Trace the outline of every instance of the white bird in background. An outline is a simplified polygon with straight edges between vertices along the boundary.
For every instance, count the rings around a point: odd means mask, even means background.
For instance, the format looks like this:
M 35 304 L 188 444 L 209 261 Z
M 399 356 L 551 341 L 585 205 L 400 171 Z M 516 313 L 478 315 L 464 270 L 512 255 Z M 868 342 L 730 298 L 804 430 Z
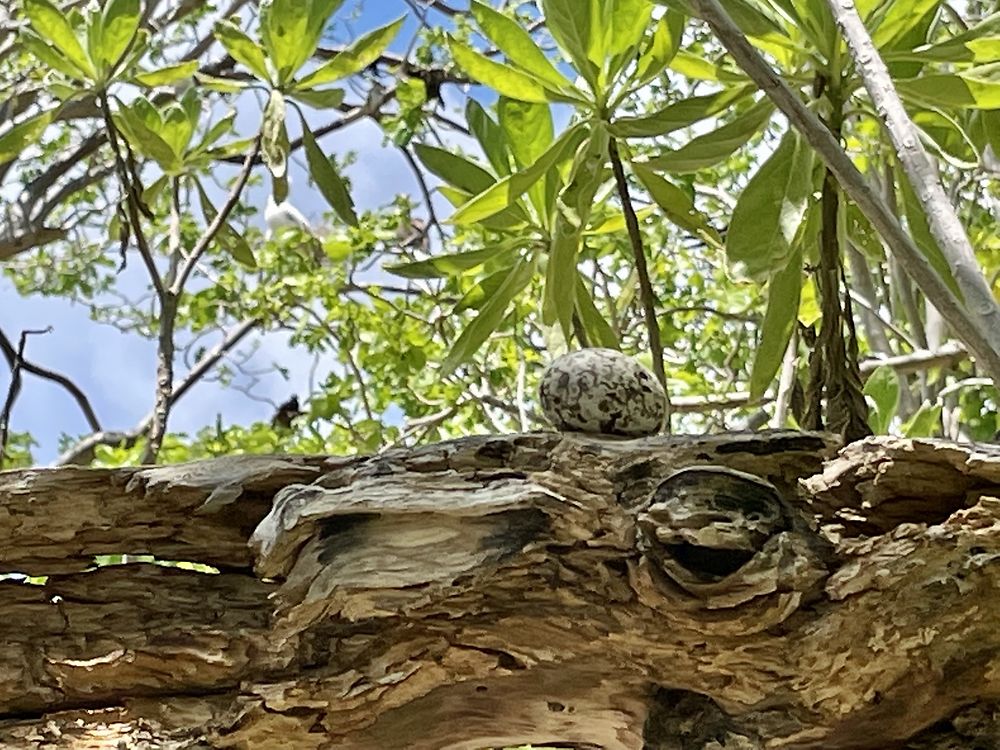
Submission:
M 313 234 L 311 226 L 301 212 L 286 199 L 279 204 L 275 202 L 273 194 L 269 194 L 264 214 L 266 225 L 265 239 L 271 239 L 276 231 L 287 227 L 296 228 L 308 234 Z

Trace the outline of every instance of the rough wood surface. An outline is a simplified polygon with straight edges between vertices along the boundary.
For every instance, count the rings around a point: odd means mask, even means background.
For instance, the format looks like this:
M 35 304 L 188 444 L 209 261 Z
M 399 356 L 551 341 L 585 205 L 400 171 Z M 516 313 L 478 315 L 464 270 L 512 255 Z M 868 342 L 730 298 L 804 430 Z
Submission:
M 473 438 L 364 458 L 236 457 L 181 466 L 104 471 L 70 468 L 0 473 L 0 570 L 30 576 L 0 581 L 0 748 L 482 748 L 531 743 L 583 748 L 716 750 L 780 748 L 956 750 L 1000 747 L 1000 564 L 1000 448 L 881 438 L 842 449 L 824 435 L 780 432 L 703 437 L 608 440 L 544 433 Z M 94 555 L 139 555 L 131 564 L 94 568 Z

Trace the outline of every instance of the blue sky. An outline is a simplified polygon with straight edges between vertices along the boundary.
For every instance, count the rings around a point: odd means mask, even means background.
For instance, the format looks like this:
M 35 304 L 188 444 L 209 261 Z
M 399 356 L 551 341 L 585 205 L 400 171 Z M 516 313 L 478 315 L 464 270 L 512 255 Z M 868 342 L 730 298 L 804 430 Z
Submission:
M 22 329 L 52 327 L 52 333 L 30 337 L 26 354 L 29 360 L 69 376 L 87 393 L 105 429 L 128 430 L 148 413 L 154 400 L 155 344 L 90 320 L 85 308 L 60 298 L 19 297 L 10 280 L 0 274 L 0 327 L 14 343 Z M 384 147 L 382 132 L 370 121 L 362 121 L 320 142 L 324 149 L 337 154 L 354 151 L 359 157 L 347 170 L 355 203 L 362 210 L 388 204 L 398 192 L 419 196 L 417 182 L 397 149 Z M 90 432 L 74 400 L 61 387 L 27 374 L 13 411 L 11 429 L 30 432 L 40 445 L 33 450 L 37 462 L 48 463 L 57 456 L 60 433 L 75 435 Z M 241 392 L 203 381 L 176 405 L 171 417 L 170 430 L 192 432 L 214 421 L 220 413 L 225 424 L 243 424 L 271 418 L 272 406 L 251 399 Z M 419 24 L 403 0 L 347 1 L 339 12 L 329 40 L 340 44 L 407 13 L 409 17 L 391 50 L 403 53 Z M 262 336 L 253 364 L 263 367 L 277 360 L 291 371 L 288 383 L 276 375 L 264 378 L 253 390 L 256 395 L 279 402 L 294 393 L 305 397 L 312 358 L 288 347 L 284 335 Z M 293 203 L 313 222 L 327 209 L 324 201 L 309 185 L 303 170 L 293 165 Z M 133 254 L 129 269 L 120 281 L 125 289 L 139 290 L 143 282 L 141 265 Z M 247 192 L 246 203 L 263 208 L 269 187 L 258 187 Z M 450 87 L 445 91 L 448 108 L 459 108 L 463 102 L 461 93 Z M 0 398 L 7 393 L 10 381 L 9 370 L 0 368 Z M 257 112 L 240 113 L 255 128 Z M 446 23 L 444 16 L 433 15 L 431 23 Z

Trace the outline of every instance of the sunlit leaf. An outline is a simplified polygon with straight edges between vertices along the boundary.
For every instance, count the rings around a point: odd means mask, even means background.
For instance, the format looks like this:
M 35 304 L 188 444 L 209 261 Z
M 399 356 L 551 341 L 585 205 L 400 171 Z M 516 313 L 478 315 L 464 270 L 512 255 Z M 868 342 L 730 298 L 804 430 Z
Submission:
M 216 23 L 213 31 L 214 35 L 231 57 L 249 69 L 255 76 L 264 81 L 270 81 L 264 50 L 252 40 L 234 23 L 228 20 L 224 20 Z
M 151 71 L 138 73 L 133 76 L 133 80 L 138 83 L 151 88 L 161 86 L 169 85 L 191 77 L 198 69 L 199 65 L 197 59 L 186 62 L 167 66 Z
M 95 68 L 68 20 L 59 9 L 48 0 L 24 0 L 23 9 L 32 27 L 40 38 L 51 44 L 60 52 L 78 69 L 90 78 L 96 78 Z
M 679 50 L 682 37 L 686 22 L 685 15 L 671 8 L 658 21 L 653 33 L 650 44 L 642 53 L 639 58 L 633 79 L 636 85 L 644 84 L 662 73 L 670 63 Z
M 449 38 L 449 46 L 456 63 L 476 81 L 490 87 L 502 95 L 522 101 L 543 103 L 551 100 L 546 90 L 536 79 L 508 65 L 495 62 L 455 39 Z
M 450 223 L 461 225 L 471 224 L 493 215 L 510 206 L 533 185 L 545 175 L 549 168 L 563 159 L 576 148 L 587 134 L 586 126 L 580 123 L 569 128 L 541 155 L 536 163 L 525 169 L 502 179 L 461 207 L 450 219 Z
M 290 92 L 289 97 L 316 109 L 322 109 L 337 108 L 342 104 L 345 93 L 343 89 L 335 89 L 313 89 L 305 90 L 297 89 Z
M 506 139 L 502 130 L 497 123 L 487 115 L 481 104 L 474 99 L 470 97 L 466 106 L 466 120 L 472 132 L 497 175 L 503 176 L 510 173 L 510 164 Z
M 470 4 L 470 9 L 480 28 L 505 56 L 510 64 L 536 78 L 557 90 L 567 92 L 574 92 L 573 84 L 558 71 L 542 50 L 538 47 L 521 24 L 480 2 L 473 0 Z
M 957 107 L 989 110 L 1000 109 L 1000 80 L 986 76 L 995 74 L 973 68 L 957 74 L 937 74 L 896 81 L 897 88 L 903 97 L 924 104 L 934 106 Z
M 405 263 L 387 265 L 385 269 L 395 274 L 408 278 L 437 278 L 449 276 L 457 276 L 481 268 L 485 263 L 507 260 L 513 261 L 525 241 L 519 238 L 489 246 L 479 250 L 437 256 L 429 259 Z
M 310 88 L 344 78 L 362 70 L 378 59 L 395 37 L 405 19 L 404 16 L 382 27 L 376 29 L 362 36 L 330 60 L 296 82 L 296 88 L 301 89 Z
M 138 29 L 140 21 L 140 0 L 110 0 L 103 11 L 101 26 L 102 30 L 100 49 L 100 56 L 103 63 L 114 64 L 119 60 L 129 47 Z
M 941 433 L 941 416 L 942 408 L 941 404 L 931 404 L 925 401 L 916 412 L 901 426 L 901 432 L 904 437 L 911 438 L 933 437 Z
M 79 79 L 83 72 L 57 49 L 47 43 L 30 29 L 25 29 L 20 32 L 19 40 L 22 47 L 37 58 L 48 67 L 63 74 L 72 79 Z
M 547 28 L 558 45 L 592 87 L 596 89 L 597 77 L 597 68 L 591 60 L 588 53 L 591 47 L 592 29 L 593 22 L 591 4 L 588 0 L 542 0 L 541 5 L 546 21 Z M 598 26 L 598 31 L 603 33 L 603 29 Z

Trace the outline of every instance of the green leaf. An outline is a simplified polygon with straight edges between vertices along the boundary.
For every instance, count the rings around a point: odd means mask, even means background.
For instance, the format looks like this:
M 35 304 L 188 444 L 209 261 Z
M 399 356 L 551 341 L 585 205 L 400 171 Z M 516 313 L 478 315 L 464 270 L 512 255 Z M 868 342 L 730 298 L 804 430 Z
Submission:
M 510 173 L 510 164 L 508 146 L 505 135 L 499 125 L 489 117 L 479 102 L 470 97 L 466 106 L 465 116 L 469 127 L 497 175 L 506 175 Z
M 498 104 L 499 123 L 505 134 L 516 163 L 520 168 L 528 167 L 535 162 L 551 144 L 554 136 L 551 112 L 548 105 L 523 102 L 501 97 Z
M 570 151 L 575 149 L 587 134 L 586 127 L 582 122 L 568 128 L 541 156 L 536 163 L 521 171 L 505 177 L 486 190 L 474 197 L 453 214 L 449 222 L 458 225 L 468 225 L 492 216 L 510 206 L 533 185 L 545 175 L 549 168 L 563 159 Z
M 696 122 L 721 112 L 757 88 L 750 86 L 738 86 L 724 89 L 716 93 L 684 99 L 655 112 L 639 117 L 629 117 L 617 119 L 612 125 L 612 132 L 619 137 L 647 137 L 663 135 L 690 126 Z
M 892 2 L 886 4 L 886 11 L 872 33 L 872 38 L 875 45 L 880 51 L 892 48 L 904 40 L 908 33 L 919 26 L 928 13 L 935 12 L 942 0 L 907 0 L 903 2 Z
M 596 93 L 597 85 L 597 69 L 589 57 L 588 53 L 591 47 L 592 23 L 592 9 L 589 0 L 542 0 L 541 5 L 548 30 L 557 44 Z
M 183 154 L 193 134 L 195 124 L 191 120 L 188 113 L 181 107 L 177 105 L 171 105 L 164 111 L 163 120 L 163 126 L 159 134 L 177 156 Z
M 991 63 L 1000 59 L 1000 13 L 994 13 L 967 30 L 951 38 L 932 45 L 924 44 L 910 50 L 899 50 L 886 52 L 884 56 L 887 62 L 902 60 L 913 61 L 924 63 L 929 61 L 959 63 Z
M 153 71 L 141 72 L 134 75 L 133 80 L 137 83 L 151 88 L 167 85 L 192 77 L 199 67 L 197 59 L 187 62 L 166 66 Z
M 20 44 L 25 50 L 33 55 L 46 66 L 72 79 L 76 80 L 81 78 L 82 72 L 60 52 L 44 41 L 39 36 L 29 29 L 23 29 L 20 33 L 19 38 Z
M 577 270 L 575 295 L 576 303 L 576 309 L 583 327 L 586 332 L 591 345 L 614 349 L 620 349 L 620 343 L 617 336 L 596 305 L 592 296 L 585 283 L 582 275 Z
M 49 110 L 28 119 L 16 125 L 0 135 L 0 165 L 4 164 L 21 155 L 23 151 L 33 144 L 41 135 L 54 118 L 57 110 Z
M 684 190 L 659 176 L 654 172 L 641 164 L 632 163 L 632 170 L 670 221 L 718 248 L 722 248 L 722 239 L 705 215 L 696 208 L 692 199 Z
M 306 49 L 308 40 L 312 35 L 309 28 L 311 3 L 303 0 L 263 0 L 260 4 L 260 21 L 261 35 L 264 46 L 277 72 L 277 83 L 283 84 L 290 80 L 301 65 L 312 53 L 315 49 Z
M 558 90 L 572 94 L 575 90 L 571 82 L 559 72 L 545 54 L 535 43 L 521 24 L 480 2 L 474 0 L 469 4 L 472 14 L 483 32 L 507 58 L 510 64 Z
M 243 236 L 236 232 L 229 223 L 225 221 L 220 228 L 214 239 L 216 244 L 220 246 L 238 262 L 250 268 L 257 268 L 257 264 L 251 248 Z M 194 179 L 199 195 L 201 206 L 206 222 L 210 223 L 215 220 L 217 213 L 208 195 L 200 181 Z
M 705 58 L 693 54 L 684 50 L 679 50 L 669 64 L 669 68 L 680 74 L 692 79 L 720 82 L 746 83 L 747 79 L 745 75 L 727 70 L 714 64 Z
M 289 143 L 285 122 L 286 108 L 283 95 L 278 90 L 272 90 L 265 109 L 262 127 L 262 152 L 263 158 L 275 178 L 281 178 L 286 174 Z
M 100 46 L 100 60 L 110 65 L 116 63 L 124 54 L 129 47 L 138 30 L 140 22 L 140 0 L 111 0 L 105 7 L 101 24 L 103 28 Z
M 768 389 L 780 367 L 789 343 L 796 321 L 802 284 L 802 254 L 800 249 L 790 260 L 786 267 L 774 275 L 768 284 L 766 313 L 761 327 L 761 338 L 755 353 L 751 371 L 749 387 L 751 402 L 760 399 Z
M 882 365 L 875 369 L 869 377 L 864 386 L 863 393 L 872 399 L 873 405 L 870 410 L 868 422 L 875 434 L 887 434 L 898 407 L 900 394 L 900 384 L 898 376 L 892 367 Z
M 429 171 L 449 184 L 473 195 L 483 192 L 496 182 L 495 178 L 481 167 L 451 151 L 419 143 L 412 145 L 417 156 Z
M 221 93 L 238 93 L 246 89 L 249 83 L 240 80 L 217 77 L 198 72 L 194 76 L 196 82 L 204 88 Z
M 478 269 L 488 262 L 503 262 L 509 260 L 512 264 L 517 252 L 524 246 L 524 239 L 516 238 L 511 240 L 477 250 L 467 252 L 442 255 L 419 261 L 387 265 L 385 269 L 397 275 L 408 278 L 438 278 L 450 276 L 459 276 L 470 271 Z
M 604 55 L 613 56 L 628 52 L 640 43 L 647 28 L 650 24 L 653 5 L 649 0 L 602 0 L 606 14 L 610 12 L 610 18 L 606 18 L 604 25 Z
M 442 363 L 440 375 L 445 376 L 451 373 L 461 364 L 469 360 L 500 324 L 511 302 L 530 282 L 534 274 L 535 266 L 534 261 L 521 259 L 510 271 L 504 281 L 483 307 L 478 315 L 464 330 L 454 344 Z
M 377 59 L 393 40 L 405 20 L 405 15 L 387 25 L 374 30 L 362 36 L 349 46 L 312 72 L 296 82 L 296 88 L 301 89 L 310 88 L 346 77 L 364 69 Z
M 504 96 L 522 101 L 542 103 L 547 102 L 551 99 L 543 86 L 532 77 L 510 66 L 495 62 L 453 38 L 449 38 L 449 46 L 456 63 L 476 81 L 488 86 Z
M 901 432 L 907 438 L 932 437 L 941 432 L 941 417 L 942 407 L 939 403 L 932 405 L 925 401 L 910 419 L 902 425 Z
M 548 105 L 523 102 L 501 97 L 498 104 L 499 123 L 505 134 L 518 168 L 523 169 L 533 164 L 552 143 L 554 135 L 551 113 Z M 544 222 L 548 214 L 546 196 L 546 186 L 547 178 L 544 178 L 531 187 L 529 195 L 532 204 Z
M 795 130 L 789 130 L 775 151 L 748 182 L 737 202 L 726 237 L 727 258 L 731 270 L 737 278 L 761 278 L 784 266 L 792 253 L 795 238 L 806 212 L 813 190 L 813 171 L 814 155 L 811 149 Z
M 963 299 L 962 293 L 947 261 L 931 232 L 924 210 L 906 174 L 898 169 L 897 174 L 905 215 L 910 232 L 918 247 L 941 278 L 959 299 Z
M 627 228 L 623 211 L 618 211 L 598 223 L 593 225 L 584 232 L 589 236 L 604 235 L 623 231 Z M 640 222 L 658 210 L 656 206 L 646 206 L 636 210 L 636 217 Z
M 312 0 L 307 25 L 307 35 L 300 46 L 298 63 L 294 65 L 296 71 L 313 56 L 323 35 L 327 31 L 330 18 L 341 6 L 344 0 Z
M 677 173 L 689 173 L 715 165 L 724 160 L 748 141 L 767 124 L 773 111 L 773 103 L 765 96 L 746 111 L 730 122 L 709 133 L 695 138 L 682 148 L 664 153 L 649 160 L 646 165 L 658 170 Z
M 600 125 L 594 127 L 589 138 L 579 146 L 565 187 L 559 193 L 547 264 L 542 313 L 543 322 L 548 325 L 558 321 L 568 338 L 576 303 L 576 288 L 577 260 L 584 230 L 588 221 L 596 192 L 603 180 L 608 151 L 608 134 Z
M 902 96 L 916 102 L 933 106 L 956 107 L 989 110 L 1000 109 L 1000 80 L 986 77 L 981 68 L 973 68 L 955 75 L 945 74 L 937 74 L 896 81 L 897 88 Z
M 338 108 L 343 101 L 345 93 L 343 89 L 333 89 L 315 89 L 305 90 L 297 89 L 290 92 L 289 97 L 316 109 Z
M 213 32 L 215 37 L 222 45 L 230 56 L 250 70 L 260 80 L 270 82 L 271 78 L 268 72 L 264 50 L 252 40 L 234 23 L 228 20 L 223 20 L 216 23 Z
M 159 134 L 164 125 L 157 111 L 141 96 L 133 102 L 131 107 L 121 106 L 117 112 L 116 124 L 128 141 L 133 149 L 144 155 L 153 159 L 168 173 L 175 174 L 184 167 L 175 150 Z
M 636 71 L 633 77 L 635 87 L 646 83 L 662 73 L 664 69 L 668 66 L 680 49 L 681 39 L 686 23 L 686 16 L 671 7 L 659 20 L 652 36 L 651 43 L 642 53 L 638 61 Z
M 303 140 L 310 173 L 324 197 L 340 218 L 352 226 L 358 226 L 358 221 L 351 197 L 344 182 L 330 161 L 320 148 L 307 124 L 303 118 L 302 122 Z
M 44 40 L 50 43 L 70 61 L 79 71 L 93 79 L 97 77 L 93 63 L 87 55 L 68 20 L 57 7 L 47 0 L 24 0 L 23 8 L 35 32 Z

